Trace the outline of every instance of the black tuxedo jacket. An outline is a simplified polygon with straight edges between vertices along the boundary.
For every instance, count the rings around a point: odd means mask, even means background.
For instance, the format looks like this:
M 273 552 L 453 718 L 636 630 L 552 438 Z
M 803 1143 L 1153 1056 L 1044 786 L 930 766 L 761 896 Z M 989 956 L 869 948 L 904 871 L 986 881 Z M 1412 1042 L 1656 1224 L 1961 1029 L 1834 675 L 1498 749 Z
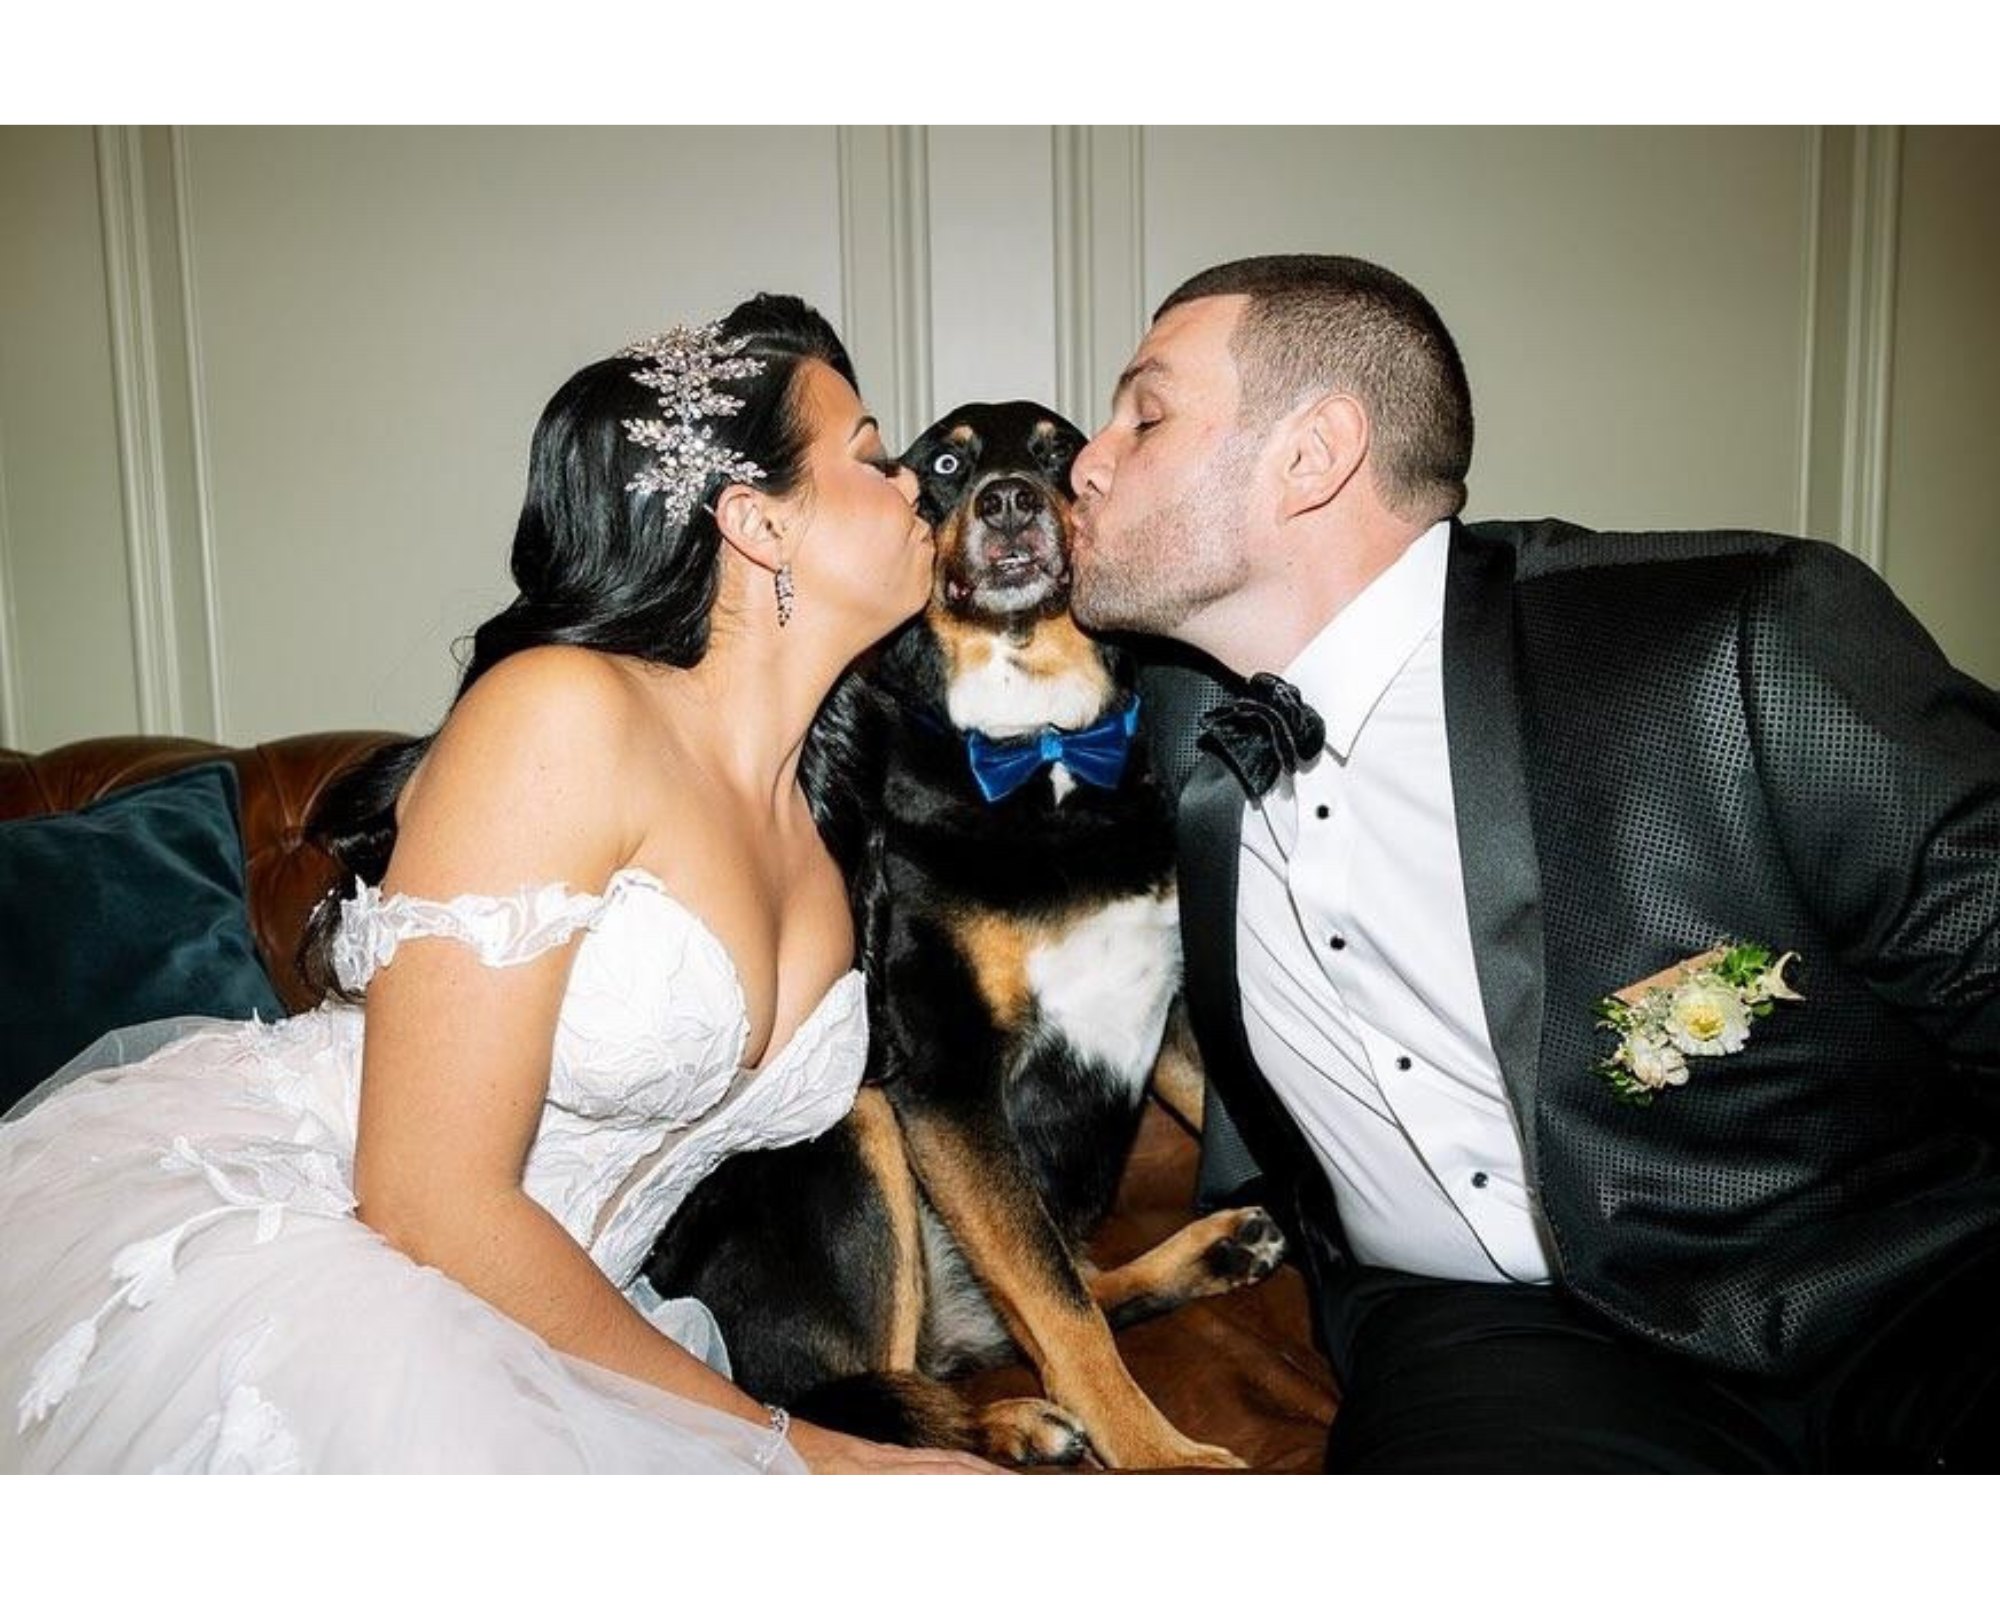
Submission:
M 2000 698 L 1954 669 L 1869 569 L 1830 545 L 1760 533 L 1608 534 L 1544 523 L 1452 525 L 1443 629 L 1444 700 L 1465 888 L 1482 1000 L 1564 1289 L 1608 1321 L 1658 1345 L 1725 1369 L 1803 1375 L 1961 1256 L 2000 1242 L 2000 1147 L 1986 1089 L 2000 1068 Z M 1322 1263 L 1340 1257 L 1338 1218 L 1316 1158 L 1251 1061 L 1243 1033 L 1235 954 L 1236 870 L 1244 797 L 1223 765 L 1194 747 L 1198 720 L 1221 686 L 1199 667 L 1164 663 L 1148 668 L 1149 735 L 1160 770 L 1180 790 L 1181 897 L 1190 1015 L 1211 1076 L 1282 1217 Z M 1806 999 L 1760 1020 L 1741 1054 L 1693 1061 L 1690 1081 L 1640 1106 L 1618 1100 L 1590 1070 L 1614 1042 L 1594 1024 L 1597 999 L 1724 939 L 1749 939 L 1801 956 L 1791 975 Z

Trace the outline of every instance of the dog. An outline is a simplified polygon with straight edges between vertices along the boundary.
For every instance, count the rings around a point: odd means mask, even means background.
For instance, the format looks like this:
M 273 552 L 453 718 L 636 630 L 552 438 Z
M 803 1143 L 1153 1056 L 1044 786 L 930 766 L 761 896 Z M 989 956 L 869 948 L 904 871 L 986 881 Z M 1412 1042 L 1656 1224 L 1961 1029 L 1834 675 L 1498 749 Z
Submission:
M 856 885 L 858 940 L 870 995 L 869 1080 L 847 1119 L 812 1144 L 734 1157 L 689 1197 L 657 1244 L 645 1270 L 661 1293 L 697 1295 L 718 1317 L 740 1384 L 810 1420 L 888 1442 L 974 1448 L 1002 1462 L 1148 1468 L 1241 1466 L 1227 1451 L 1187 1439 L 1156 1410 L 1118 1357 L 1110 1327 L 1264 1278 L 1284 1253 L 1278 1229 L 1258 1207 L 1206 1216 L 1131 1264 L 1099 1273 L 1080 1253 L 1110 1207 L 1177 1001 L 1180 967 L 1171 806 L 1145 762 L 1131 663 L 1118 648 L 1085 635 L 1070 617 L 1071 463 L 1085 440 L 1067 420 L 1032 402 L 962 405 L 926 431 L 905 453 L 938 545 L 932 600 L 829 709 L 850 769 L 817 785 L 865 801 L 829 832 Z M 1022 1354 L 1037 1368 L 1048 1398 L 971 1409 L 939 1380 Z M 1183 1116 L 1199 1098 L 1183 1070 L 1172 1079 Z M 1185 1066 L 1185 1037 L 1177 1028 L 1163 1059 Z

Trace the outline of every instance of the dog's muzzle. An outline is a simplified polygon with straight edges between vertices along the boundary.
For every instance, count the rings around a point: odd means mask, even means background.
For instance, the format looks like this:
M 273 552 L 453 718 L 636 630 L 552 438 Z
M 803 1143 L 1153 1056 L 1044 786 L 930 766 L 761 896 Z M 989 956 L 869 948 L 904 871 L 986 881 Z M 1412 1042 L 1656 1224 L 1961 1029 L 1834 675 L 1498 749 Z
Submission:
M 959 585 L 983 609 L 1014 611 L 1041 605 L 1067 586 L 1070 577 L 1066 521 L 1047 489 L 1027 476 L 1013 475 L 991 479 L 972 491 L 960 553 Z

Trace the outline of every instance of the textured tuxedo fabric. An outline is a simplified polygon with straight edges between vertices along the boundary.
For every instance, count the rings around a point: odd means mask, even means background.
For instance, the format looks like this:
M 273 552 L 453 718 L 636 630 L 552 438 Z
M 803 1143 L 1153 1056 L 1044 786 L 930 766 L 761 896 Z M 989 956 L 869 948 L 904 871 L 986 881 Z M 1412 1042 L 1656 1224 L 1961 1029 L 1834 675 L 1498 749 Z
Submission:
M 1954 671 L 1878 578 L 1832 546 L 1760 533 L 1608 534 L 1550 522 L 1453 526 L 1444 618 L 1445 710 L 1468 907 L 1486 1017 L 1523 1135 L 1531 1183 L 1553 1237 L 1562 1296 L 1583 1316 L 1701 1369 L 1789 1384 L 1833 1367 L 1937 1279 L 2000 1235 L 2000 1152 L 1982 1088 L 2000 1068 L 2000 697 Z M 1218 690 L 1185 659 L 1149 669 L 1154 759 L 1181 789 L 1181 887 L 1190 1012 L 1215 1087 L 1316 1280 L 1338 1270 L 1344 1253 L 1326 1184 L 1296 1128 L 1247 1058 L 1236 989 L 1233 903 L 1242 796 L 1220 764 L 1192 749 L 1193 725 Z M 1728 938 L 1799 952 L 1794 981 L 1806 999 L 1759 1022 L 1743 1053 L 1693 1061 L 1690 1081 L 1641 1106 L 1619 1101 L 1589 1070 L 1609 1049 L 1592 1009 L 1599 997 Z

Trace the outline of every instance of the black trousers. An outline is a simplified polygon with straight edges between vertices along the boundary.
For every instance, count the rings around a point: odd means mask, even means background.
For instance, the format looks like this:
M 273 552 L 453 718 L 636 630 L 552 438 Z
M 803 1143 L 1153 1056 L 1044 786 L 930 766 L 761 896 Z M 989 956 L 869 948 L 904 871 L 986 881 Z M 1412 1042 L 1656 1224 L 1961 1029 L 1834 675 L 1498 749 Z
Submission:
M 2000 1243 L 1933 1276 L 1922 1295 L 1809 1381 L 1788 1385 L 1708 1370 L 1608 1327 L 1556 1288 L 1465 1284 L 1316 1260 L 1313 1274 L 1322 1336 L 1343 1391 L 1329 1439 L 1327 1470 L 1380 1472 L 1991 1471 L 2000 1465 L 2000 1350 L 1988 1309 L 2000 1305 Z

